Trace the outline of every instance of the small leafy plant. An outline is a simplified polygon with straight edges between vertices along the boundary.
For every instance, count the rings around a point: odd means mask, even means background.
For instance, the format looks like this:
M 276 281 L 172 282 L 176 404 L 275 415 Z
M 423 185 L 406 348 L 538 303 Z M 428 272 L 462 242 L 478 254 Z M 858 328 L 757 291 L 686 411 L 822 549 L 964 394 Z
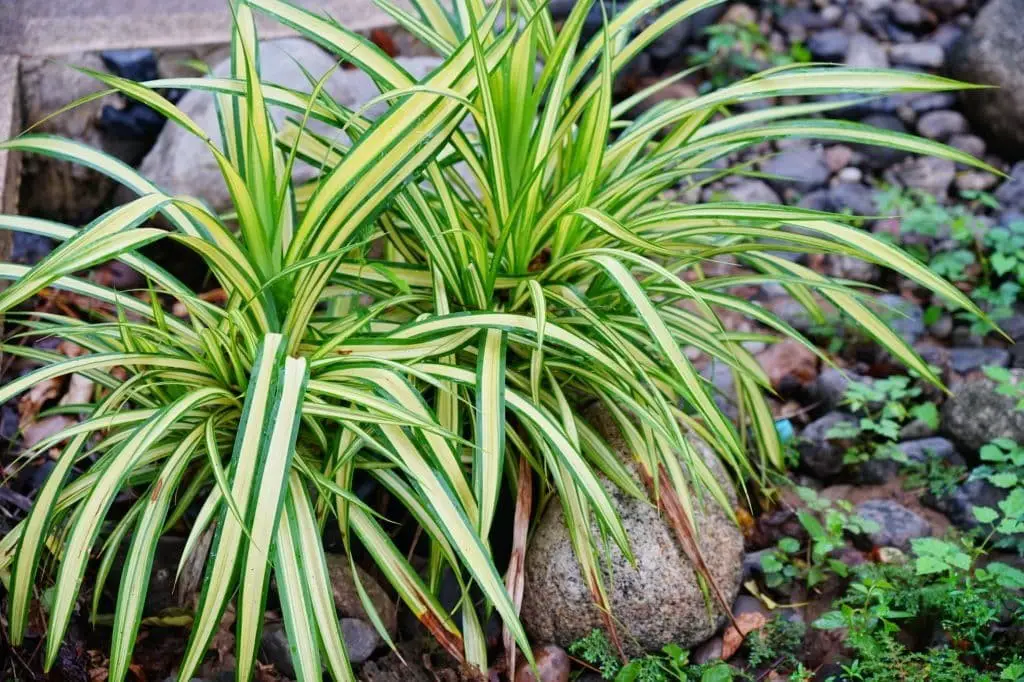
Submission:
M 910 378 L 905 376 L 894 376 L 869 382 L 849 382 L 842 402 L 858 419 L 854 422 L 841 422 L 832 427 L 826 435 L 830 438 L 853 441 L 844 456 L 845 464 L 857 464 L 876 459 L 903 459 L 896 447 L 901 427 L 913 419 L 920 419 L 933 429 L 938 427 L 938 412 L 934 402 L 920 402 L 921 389 L 912 385 Z
M 799 42 L 794 42 L 786 53 L 775 50 L 756 22 L 727 22 L 711 25 L 704 30 L 708 40 L 706 48 L 691 55 L 690 64 L 704 67 L 708 72 L 708 79 L 703 84 L 706 89 L 719 88 L 767 68 L 811 61 L 810 52 Z
M 944 458 L 929 450 L 925 452 L 923 461 L 907 460 L 900 469 L 904 476 L 904 488 L 908 490 L 922 490 L 935 499 L 945 498 L 953 494 L 960 485 L 968 476 L 967 468 L 963 465 L 957 464 L 952 464 Z
M 985 375 L 995 383 L 997 393 L 1017 400 L 1016 407 L 1017 410 L 1024 410 L 1024 382 L 1018 382 L 1008 368 L 993 366 L 984 366 L 982 369 Z
M 978 682 L 1011 679 L 1021 662 L 1011 638 L 1004 636 L 1005 630 L 996 626 L 1005 616 L 1008 608 L 1010 623 L 1024 616 L 1024 604 L 1014 591 L 1024 588 L 1024 572 L 1000 562 L 991 562 L 981 569 L 977 560 L 984 554 L 983 545 L 976 545 L 966 538 L 960 543 L 933 538 L 919 538 L 912 541 L 913 562 L 908 565 L 865 565 L 838 604 L 839 609 L 827 612 L 816 621 L 813 626 L 824 629 L 847 628 L 846 644 L 853 650 L 853 659 L 842 667 L 847 679 L 904 682 L 921 679 L 936 680 L 973 680 Z M 930 644 L 922 650 L 909 650 L 898 636 L 912 621 L 938 624 L 950 645 Z
M 758 668 L 765 664 L 771 664 L 773 668 L 796 669 L 800 667 L 799 657 L 807 628 L 803 622 L 776 616 L 764 626 L 749 634 L 745 642 L 748 652 L 748 661 L 751 667 Z
M 845 563 L 833 557 L 833 553 L 846 545 L 847 536 L 868 533 L 878 530 L 877 523 L 855 515 L 852 504 L 845 500 L 832 502 L 819 496 L 811 488 L 797 487 L 796 491 L 807 508 L 797 511 L 797 518 L 809 537 L 809 541 L 805 549 L 796 538 L 786 537 L 781 539 L 774 551 L 762 557 L 762 567 L 767 587 L 783 587 L 795 580 L 804 580 L 809 588 L 824 582 L 830 575 L 849 576 L 849 568 Z
M 1014 221 L 1003 227 L 988 227 L 978 216 L 978 210 L 999 208 L 999 204 L 992 196 L 982 192 L 964 192 L 968 204 L 943 205 L 934 197 L 920 191 L 889 188 L 880 193 L 880 207 L 883 213 L 901 215 L 901 236 L 924 236 L 934 243 L 945 244 L 944 248 L 934 251 L 927 245 L 918 244 L 907 247 L 935 272 L 970 289 L 970 295 L 987 313 L 987 319 L 965 312 L 955 313 L 958 318 L 970 323 L 972 333 L 983 335 L 994 329 L 992 323 L 1011 317 L 1024 285 L 1024 221 Z M 934 321 L 947 306 L 940 304 L 930 306 L 926 312 L 926 322 Z
M 990 442 L 980 449 L 979 456 L 984 463 L 971 471 L 971 479 L 984 479 L 996 487 L 1004 489 L 1014 489 L 1024 484 L 1024 447 L 1011 439 L 1000 438 Z

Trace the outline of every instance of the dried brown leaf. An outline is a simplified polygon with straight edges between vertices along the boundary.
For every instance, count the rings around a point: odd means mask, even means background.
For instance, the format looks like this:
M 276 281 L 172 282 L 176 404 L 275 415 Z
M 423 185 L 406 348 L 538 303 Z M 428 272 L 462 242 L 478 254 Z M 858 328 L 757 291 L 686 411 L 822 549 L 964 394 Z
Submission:
M 62 377 L 56 377 L 36 384 L 18 401 L 19 427 L 25 429 L 35 421 L 43 405 L 48 401 L 59 396 L 62 388 Z
M 532 472 L 526 458 L 521 456 L 518 475 L 518 488 L 514 519 L 512 552 L 506 577 L 506 586 L 518 614 L 521 606 L 525 580 L 525 555 L 532 508 L 533 489 L 532 482 Z M 503 641 L 505 649 L 508 678 L 514 680 L 516 677 L 516 647 L 513 634 L 507 626 L 503 626 Z
M 723 635 L 722 660 L 728 660 L 737 652 L 748 634 L 763 627 L 767 622 L 766 616 L 758 611 L 744 612 L 735 618 L 735 624 L 727 626 Z
M 31 448 L 39 442 L 64 430 L 77 423 L 77 419 L 68 415 L 61 414 L 50 416 L 38 421 L 33 422 L 24 428 L 22 444 L 24 448 Z
M 72 375 L 66 392 L 59 402 L 59 406 L 87 404 L 92 400 L 95 383 L 82 375 L 75 374 Z

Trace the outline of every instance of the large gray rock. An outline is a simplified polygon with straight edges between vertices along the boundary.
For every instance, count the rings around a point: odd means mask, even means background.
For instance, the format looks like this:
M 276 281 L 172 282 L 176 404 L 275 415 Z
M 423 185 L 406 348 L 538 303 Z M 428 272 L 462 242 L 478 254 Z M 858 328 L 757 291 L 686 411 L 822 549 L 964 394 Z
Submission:
M 693 568 L 680 546 L 673 531 L 651 503 L 626 496 L 609 482 L 605 483 L 629 536 L 637 564 L 631 565 L 614 545 L 597 549 L 609 571 L 603 576 L 612 612 L 627 653 L 633 655 L 656 650 L 671 642 L 688 649 L 711 637 L 725 618 L 712 599 L 712 617 Z M 535 641 L 553 642 L 564 647 L 604 624 L 602 615 L 594 605 L 572 547 L 560 504 L 550 504 L 536 528 L 526 558 L 526 577 L 521 620 Z M 699 500 L 694 495 L 694 522 L 698 530 L 698 541 L 710 573 L 729 604 L 737 596 L 742 575 L 743 537 L 736 526 L 707 494 Z M 608 414 L 591 412 L 591 422 L 616 451 L 626 456 L 627 448 Z M 735 492 L 709 446 L 695 443 L 733 500 Z
M 1015 151 L 1019 157 L 1024 154 L 1024 71 L 1021 60 L 1024 50 L 1024 0 L 990 0 L 976 17 L 970 29 L 957 43 L 949 61 L 955 77 L 968 82 L 998 86 L 992 89 L 970 91 L 964 94 L 965 110 L 979 130 L 987 133 L 1004 153 Z
M 140 168 L 141 173 L 169 193 L 197 197 L 203 200 L 215 211 L 226 211 L 232 203 L 216 161 L 203 141 L 177 125 L 168 125 L 162 132 L 153 148 L 146 156 Z M 303 70 L 308 71 L 315 80 L 334 69 L 324 88 L 325 92 L 339 103 L 357 110 L 379 94 L 379 90 L 368 76 L 360 71 L 335 68 L 335 59 L 311 42 L 296 38 L 260 42 L 261 77 L 263 81 L 310 93 L 313 88 Z M 207 133 L 216 146 L 222 144 L 214 101 L 211 94 L 191 90 L 179 103 L 179 107 Z M 440 60 L 430 57 L 398 58 L 399 63 L 416 78 L 422 78 L 438 66 Z M 292 177 L 300 183 L 313 177 L 317 171 L 305 163 L 296 163 Z M 338 139 L 339 133 L 314 120 L 307 126 L 313 131 Z M 296 115 L 274 106 L 271 116 L 276 126 L 281 126 L 287 117 Z M 230 74 L 230 63 L 225 59 L 211 69 L 214 77 L 224 77 Z M 378 103 L 362 113 L 371 118 L 381 115 L 387 108 L 386 103 Z M 119 191 L 120 201 L 131 197 L 126 192 Z
M 964 382 L 954 387 L 954 397 L 945 402 L 942 413 L 942 428 L 949 438 L 959 445 L 964 453 L 975 452 L 983 445 L 994 439 L 1003 437 L 1024 443 L 1024 411 L 1016 409 L 1018 398 L 998 393 L 996 384 L 985 376 Z M 1016 385 L 1024 379 L 1024 370 L 1011 368 L 1010 374 Z
M 377 648 L 382 645 L 383 641 L 373 626 L 358 619 L 342 618 L 340 622 L 341 633 L 349 660 L 352 664 L 360 664 L 369 659 Z M 273 664 L 279 673 L 288 678 L 295 679 L 296 675 L 291 655 L 291 648 L 285 628 L 280 624 L 273 624 L 264 628 L 261 638 L 263 657 L 267 662 Z
M 828 181 L 831 173 L 820 149 L 809 147 L 797 147 L 786 149 L 762 162 L 760 170 L 775 177 L 769 180 L 780 191 L 788 187 L 793 187 L 801 193 L 809 192 L 822 186 Z
M 361 600 L 352 574 L 350 562 L 346 556 L 337 554 L 326 554 L 326 561 L 328 576 L 331 583 L 335 605 L 338 614 L 343 617 L 363 620 L 368 622 L 372 620 L 366 612 Z M 386 630 L 392 635 L 397 634 L 397 607 L 374 578 L 357 567 L 359 582 L 369 599 Z
M 965 463 L 952 442 L 945 438 L 939 437 L 928 437 L 901 442 L 896 448 L 910 461 L 924 464 L 930 457 L 942 460 L 951 465 L 961 465 Z
M 844 467 L 844 457 L 848 444 L 828 436 L 829 432 L 836 426 L 843 423 L 856 421 L 852 414 L 835 411 L 829 413 L 807 425 L 801 434 L 797 444 L 801 466 L 818 479 L 827 479 L 840 473 Z
M 890 546 L 909 551 L 912 539 L 931 535 L 931 527 L 927 520 L 897 502 L 890 500 L 879 499 L 866 501 L 856 506 L 856 511 L 859 516 L 878 525 L 878 529 L 869 533 L 872 542 L 879 547 Z

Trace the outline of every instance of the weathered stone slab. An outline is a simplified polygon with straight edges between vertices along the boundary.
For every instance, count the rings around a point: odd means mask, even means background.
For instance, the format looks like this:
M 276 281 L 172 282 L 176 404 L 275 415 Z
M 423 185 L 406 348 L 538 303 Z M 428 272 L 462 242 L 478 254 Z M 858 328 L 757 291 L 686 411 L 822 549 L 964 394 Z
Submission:
M 0 140 L 6 140 L 16 133 L 20 125 L 19 64 L 19 57 L 12 55 L 0 55 Z M 18 181 L 20 162 L 18 155 L 0 150 L 0 213 L 16 213 L 18 193 Z M 0 231 L 0 255 L 6 255 L 9 236 L 9 232 Z
M 35 56 L 53 56 L 79 52 L 134 48 L 166 48 L 227 42 L 230 36 L 231 18 L 227 0 L 53 0 L 4 0 L 0 5 L 0 52 Z M 393 21 L 370 0 L 294 0 L 298 4 L 318 13 L 326 13 L 353 30 L 363 31 L 394 25 Z M 292 29 L 261 16 L 257 21 L 261 38 L 267 39 L 292 35 Z

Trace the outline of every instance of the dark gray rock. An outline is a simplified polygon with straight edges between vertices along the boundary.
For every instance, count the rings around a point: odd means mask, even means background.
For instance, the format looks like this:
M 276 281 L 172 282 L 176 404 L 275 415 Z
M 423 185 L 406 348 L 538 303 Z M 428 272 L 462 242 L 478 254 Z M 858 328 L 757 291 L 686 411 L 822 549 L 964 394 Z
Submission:
M 745 203 L 761 203 L 780 204 L 783 202 L 778 195 L 766 182 L 756 179 L 741 179 L 740 181 L 728 187 L 727 192 L 735 201 L 739 201 Z
M 907 157 L 907 152 L 891 148 L 864 144 L 850 145 L 863 156 L 865 165 L 872 169 L 878 170 L 885 169 Z M 886 113 L 875 113 L 862 118 L 862 123 L 885 130 L 901 133 L 909 132 L 903 122 L 896 116 Z
M 896 294 L 884 294 L 877 297 L 877 301 L 881 307 L 880 314 L 887 320 L 894 331 L 898 334 L 909 344 L 913 344 L 925 333 L 924 314 L 920 306 Z
M 828 190 L 836 212 L 841 212 L 848 209 L 856 215 L 865 216 L 873 216 L 878 214 L 878 207 L 874 190 L 860 183 L 847 183 L 843 182 L 836 185 Z
M 733 603 L 732 612 L 735 617 L 748 613 L 759 613 L 768 616 L 770 612 L 761 601 L 761 600 L 746 594 L 740 594 Z
M 902 442 L 896 447 L 910 462 L 923 463 L 927 461 L 929 457 L 938 458 L 952 465 L 960 465 L 964 463 L 955 446 L 950 440 L 940 437 L 930 437 Z
M 985 140 L 975 135 L 952 135 L 947 143 L 951 146 L 962 152 L 966 152 L 976 159 L 979 159 L 985 156 Z
M 851 381 L 856 382 L 872 381 L 871 379 L 852 372 L 842 370 L 832 367 L 828 367 L 822 371 L 808 389 L 812 402 L 816 404 L 817 408 L 823 411 L 830 411 L 839 406 Z
M 856 421 L 853 416 L 844 412 L 833 411 L 807 425 L 799 437 L 797 444 L 801 467 L 817 478 L 825 480 L 838 474 L 844 469 L 843 457 L 847 449 L 847 443 L 829 439 L 827 435 L 832 428 L 841 423 Z
M 685 46 L 701 37 L 705 29 L 719 19 L 727 8 L 726 4 L 722 4 L 706 8 L 677 23 L 648 47 L 645 52 L 656 59 L 670 59 L 681 54 Z M 603 2 L 594 2 L 584 22 L 583 41 L 588 40 L 602 30 L 605 15 L 610 19 L 629 4 L 628 0 L 603 0 Z M 555 19 L 565 19 L 577 3 L 577 0 L 552 0 L 548 5 Z M 663 4 L 661 11 L 666 11 L 680 0 L 672 0 Z M 638 26 L 638 31 L 644 26 Z
M 1002 348 L 982 347 L 980 348 L 953 348 L 950 352 L 950 367 L 955 371 L 962 374 L 988 366 L 1007 367 L 1011 358 L 1008 350 Z
M 921 419 L 914 419 L 901 427 L 898 434 L 898 439 L 902 441 L 928 438 L 937 434 L 937 429 L 930 424 Z
M 761 163 L 761 170 L 765 173 L 780 177 L 769 181 L 780 191 L 786 187 L 792 187 L 802 193 L 809 192 L 826 184 L 831 174 L 822 152 L 818 148 L 804 147 L 798 147 L 787 149 Z
M 973 513 L 974 506 L 989 507 L 993 509 L 998 509 L 998 503 L 1006 497 L 1008 491 L 996 487 L 983 479 L 967 480 L 950 495 L 938 498 L 930 494 L 923 495 L 922 500 L 926 505 L 942 513 L 957 527 L 966 530 L 975 528 L 980 525 Z
M 627 531 L 636 562 L 631 565 L 611 542 L 597 550 L 609 572 L 605 584 L 611 608 L 628 655 L 657 650 L 671 642 L 688 649 L 711 637 L 726 617 L 712 601 L 712 616 L 691 564 L 680 547 L 674 533 L 653 504 L 621 493 L 611 482 L 604 483 Z M 564 647 L 604 624 L 602 615 L 593 603 L 588 585 L 582 576 L 564 520 L 561 505 L 550 503 L 535 530 L 526 556 L 526 579 L 522 608 L 522 622 L 535 641 L 552 642 Z M 700 503 L 694 495 L 694 520 L 699 544 L 711 575 L 729 604 L 738 594 L 742 574 L 743 536 L 735 525 L 715 502 L 705 495 Z M 613 450 L 627 457 L 628 449 L 609 414 L 596 410 L 590 416 L 591 424 L 604 436 Z M 708 446 L 694 442 L 734 502 L 735 494 L 724 470 Z M 596 527 L 594 537 L 600 537 Z
M 947 92 L 928 92 L 924 93 L 916 93 L 908 95 L 907 104 L 916 114 L 923 114 L 931 111 L 942 110 L 947 110 L 955 108 L 958 100 L 954 94 Z
M 954 396 L 944 404 L 942 412 L 942 431 L 967 454 L 977 452 L 981 446 L 997 438 L 1003 437 L 1024 443 L 1024 411 L 1016 410 L 1017 398 L 997 393 L 996 384 L 985 376 L 960 383 L 954 387 Z M 1012 379 L 1016 385 L 1024 379 L 1024 370 L 1010 369 Z
M 980 11 L 967 33 L 954 47 L 949 60 L 954 77 L 967 82 L 999 86 L 993 89 L 975 90 L 964 93 L 965 110 L 977 128 L 987 134 L 1005 154 L 1024 154 L 1024 71 L 1021 67 L 1021 56 L 1024 52 L 1024 0 L 991 0 Z
M 1011 338 L 1017 341 L 1024 340 L 1024 309 L 1018 306 L 1011 317 L 999 321 L 999 327 Z
M 921 42 L 917 43 L 898 44 L 890 46 L 889 57 L 892 62 L 897 65 L 920 67 L 931 69 L 937 69 L 943 66 L 945 59 L 945 54 L 942 46 L 929 42 Z
M 340 623 L 342 635 L 349 658 L 352 663 L 362 663 L 369 659 L 377 648 L 384 644 L 379 634 L 372 625 L 359 619 L 347 618 L 341 618 Z
M 846 56 L 850 42 L 850 37 L 848 33 L 840 29 L 827 29 L 813 34 L 808 38 L 806 46 L 815 59 L 826 61 L 842 61 Z
M 942 46 L 948 56 L 956 44 L 962 37 L 965 32 L 963 28 L 952 23 L 943 23 L 929 36 L 932 41 Z
M 949 110 L 934 110 L 924 114 L 917 120 L 917 131 L 923 136 L 933 140 L 946 141 L 955 135 L 966 133 L 968 125 L 965 117 L 957 111 Z
M 825 273 L 832 277 L 867 283 L 873 283 L 881 279 L 881 269 L 876 265 L 853 256 L 843 255 L 832 255 L 827 257 Z
M 790 34 L 806 34 L 806 32 L 826 28 L 829 24 L 828 19 L 819 12 L 800 7 L 794 7 L 783 12 L 778 21 L 778 26 Z
M 805 195 L 798 204 L 802 208 L 807 208 L 815 210 L 840 213 L 848 210 L 855 215 L 866 216 L 872 216 L 877 215 L 878 209 L 874 190 L 860 183 L 848 182 L 841 182 L 830 188 L 816 190 Z
M 889 10 L 890 16 L 894 22 L 902 26 L 910 28 L 915 28 L 927 24 L 933 24 L 935 19 L 933 15 L 931 15 L 922 7 L 916 3 L 909 0 L 899 0 L 891 4 Z
M 953 331 L 954 321 L 951 315 L 947 314 L 942 314 L 937 320 L 928 325 L 928 332 L 934 337 L 941 340 L 949 338 Z
M 941 17 L 951 17 L 965 10 L 968 4 L 968 0 L 928 0 L 924 3 L 927 8 L 931 10 Z
M 290 647 L 283 625 L 279 624 L 273 624 L 264 628 L 261 639 L 263 660 L 273 665 L 277 671 L 287 678 L 295 679 L 297 675 L 292 661 Z
M 712 397 L 719 409 L 730 419 L 738 419 L 738 402 L 733 373 L 730 367 L 722 362 L 712 362 L 700 373 L 710 381 L 713 388 Z
M 947 192 L 955 177 L 956 173 L 955 163 L 951 160 L 932 157 L 919 157 L 910 161 L 895 171 L 896 178 L 904 187 L 920 190 L 935 197 L 942 198 L 946 196 Z
M 721 636 L 714 636 L 697 647 L 693 652 L 692 660 L 694 664 L 700 665 L 721 659 L 723 651 L 723 640 Z
M 763 566 L 762 562 L 763 558 L 771 554 L 775 551 L 775 547 L 770 547 L 745 554 L 743 561 L 743 580 L 746 581 L 763 575 Z
M 337 554 L 326 554 L 326 563 L 336 609 L 341 617 L 372 621 L 363 606 L 353 577 L 349 560 L 346 556 Z M 393 635 L 397 633 L 397 607 L 377 581 L 362 569 L 357 567 L 359 581 L 389 634 Z
M 868 534 L 873 543 L 880 547 L 896 547 L 902 550 L 909 550 L 912 539 L 931 535 L 931 526 L 924 518 L 896 502 L 891 500 L 869 500 L 856 506 L 856 513 L 863 518 L 878 524 L 879 529 Z
M 384 642 L 373 626 L 358 619 L 342 618 L 340 622 L 341 633 L 350 662 L 358 665 L 369 659 L 377 648 Z M 283 625 L 275 623 L 264 628 L 261 640 L 264 661 L 274 665 L 278 672 L 288 678 L 295 679 L 296 673 L 292 660 L 289 641 Z
M 1024 210 L 1024 161 L 1015 164 L 1010 171 L 1010 177 L 1001 184 L 994 192 L 994 196 L 1001 204 L 1004 209 L 1012 208 Z

